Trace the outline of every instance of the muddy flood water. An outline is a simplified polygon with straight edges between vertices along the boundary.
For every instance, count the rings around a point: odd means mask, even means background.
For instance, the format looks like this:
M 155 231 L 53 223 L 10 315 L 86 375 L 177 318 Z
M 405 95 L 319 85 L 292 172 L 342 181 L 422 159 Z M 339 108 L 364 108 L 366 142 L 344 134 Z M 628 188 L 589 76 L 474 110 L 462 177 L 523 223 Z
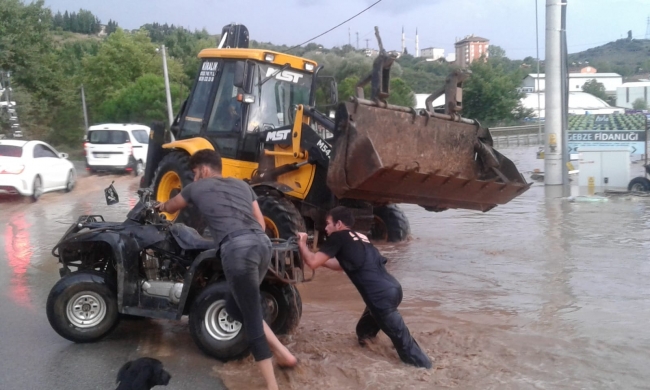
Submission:
M 417 206 L 403 205 L 411 224 L 412 240 L 397 244 L 380 243 L 376 244 L 389 260 L 388 269 L 402 284 L 405 298 L 399 309 L 412 333 L 434 362 L 433 370 L 414 369 L 401 363 L 388 338 L 382 334 L 368 348 L 358 346 L 353 328 L 364 307 L 360 297 L 344 274 L 319 269 L 314 281 L 299 286 L 303 303 L 303 317 L 295 334 L 281 338 L 301 361 L 294 370 L 276 371 L 282 389 L 650 389 L 650 328 L 650 197 L 618 196 L 602 202 L 570 202 L 560 188 L 547 188 L 536 182 L 529 191 L 513 201 L 486 213 L 454 210 L 431 214 Z M 48 252 L 78 213 L 102 213 L 109 219 L 120 220 L 134 203 L 138 180 L 131 177 L 92 177 L 82 178 L 72 194 L 48 194 L 35 204 L 15 202 L 0 203 L 0 218 L 7 223 L 0 227 L 0 265 L 10 276 L 6 285 L 12 301 L 43 308 L 50 286 L 58 279 L 57 266 Z M 225 364 L 214 361 L 206 375 L 221 378 L 229 390 L 264 388 L 251 358 Z M 535 148 L 501 149 L 523 172 L 543 167 L 543 161 L 535 159 Z M 102 189 L 113 179 L 122 199 L 118 206 L 105 206 Z M 641 175 L 641 163 L 633 165 L 632 175 Z M 171 383 L 170 388 L 183 390 L 183 383 Z

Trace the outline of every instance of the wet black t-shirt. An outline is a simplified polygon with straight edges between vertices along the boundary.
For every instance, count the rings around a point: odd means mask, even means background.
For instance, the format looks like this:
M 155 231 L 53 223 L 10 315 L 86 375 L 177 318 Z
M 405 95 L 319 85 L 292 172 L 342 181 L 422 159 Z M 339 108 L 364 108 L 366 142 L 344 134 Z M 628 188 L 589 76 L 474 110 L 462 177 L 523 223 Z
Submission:
M 341 266 L 358 290 L 367 305 L 373 307 L 383 308 L 384 300 L 387 294 L 392 294 L 391 289 L 401 289 L 399 282 L 385 270 L 386 260 L 370 242 L 365 235 L 348 230 L 331 233 L 319 250 L 331 258 L 335 257 Z

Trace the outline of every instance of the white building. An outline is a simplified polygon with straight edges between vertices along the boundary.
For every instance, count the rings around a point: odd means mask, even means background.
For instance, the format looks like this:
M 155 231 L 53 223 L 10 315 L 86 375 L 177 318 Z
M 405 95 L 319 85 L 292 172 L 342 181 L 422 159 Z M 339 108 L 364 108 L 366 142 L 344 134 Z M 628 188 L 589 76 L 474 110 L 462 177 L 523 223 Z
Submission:
M 418 109 L 426 109 L 426 104 L 425 104 L 427 97 L 431 95 L 429 94 L 415 94 L 416 100 L 416 104 L 415 108 Z M 444 94 L 436 98 L 433 102 L 433 107 L 443 106 L 445 102 L 445 96 Z
M 454 63 L 456 60 L 456 53 L 448 53 L 445 59 L 449 63 Z
M 445 54 L 444 53 L 444 49 L 440 48 L 431 47 L 427 48 L 421 49 L 420 53 L 420 57 L 422 57 L 428 59 L 434 60 L 434 61 L 441 58 L 444 58 Z
M 568 110 L 568 114 L 582 115 L 589 114 L 604 114 L 625 113 L 624 108 L 610 106 L 608 103 L 586 92 L 569 92 Z M 526 93 L 526 96 L 521 99 L 522 107 L 534 110 L 533 117 L 545 118 L 545 92 L 538 93 Z M 539 110 L 538 108 L 539 101 Z
M 629 82 L 623 84 L 617 88 L 616 93 L 616 102 L 617 106 L 627 108 L 633 108 L 633 104 L 635 100 L 640 99 L 644 99 L 647 104 L 648 100 L 648 94 L 650 87 L 650 82 Z
M 604 85 L 606 93 L 611 95 L 615 95 L 618 87 L 622 85 L 622 76 L 616 73 L 569 73 L 569 83 L 568 87 L 570 92 L 582 92 L 582 87 L 587 81 L 594 80 Z M 524 79 L 521 86 L 523 92 L 530 92 L 545 91 L 545 74 L 540 74 L 532 73 L 527 76 Z

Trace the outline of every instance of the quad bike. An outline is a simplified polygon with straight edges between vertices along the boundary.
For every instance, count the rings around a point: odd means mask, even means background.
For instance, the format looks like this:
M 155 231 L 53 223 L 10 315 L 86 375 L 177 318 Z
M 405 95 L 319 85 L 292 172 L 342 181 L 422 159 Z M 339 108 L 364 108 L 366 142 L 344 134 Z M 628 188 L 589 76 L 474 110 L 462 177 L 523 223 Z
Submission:
M 179 320 L 183 315 L 189 315 L 189 326 L 192 338 L 203 352 L 218 359 L 227 360 L 245 356 L 249 351 L 241 324 L 230 317 L 225 309 L 225 299 L 229 291 L 214 242 L 199 235 L 197 231 L 182 224 L 173 224 L 155 210 L 151 189 L 139 189 L 140 199 L 123 222 L 108 222 L 100 215 L 82 215 L 68 229 L 51 252 L 61 263 L 60 273 L 61 278 L 50 291 L 47 302 L 47 317 L 54 330 L 64 338 L 79 343 L 96 341 L 108 335 L 116 327 L 122 315 Z M 275 239 L 273 243 L 273 259 L 261 287 L 262 303 L 266 321 L 277 334 L 290 332 L 298 325 L 302 312 L 301 298 L 295 284 L 305 281 L 303 263 L 295 241 Z M 108 204 L 117 203 L 119 199 L 112 185 L 105 190 Z

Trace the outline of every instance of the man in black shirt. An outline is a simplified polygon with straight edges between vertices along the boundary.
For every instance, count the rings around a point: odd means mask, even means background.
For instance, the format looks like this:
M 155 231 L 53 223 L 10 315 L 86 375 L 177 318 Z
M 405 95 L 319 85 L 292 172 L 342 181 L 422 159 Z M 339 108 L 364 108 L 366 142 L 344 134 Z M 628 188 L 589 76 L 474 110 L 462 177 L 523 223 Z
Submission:
M 316 254 L 311 252 L 307 246 L 307 233 L 299 233 L 299 250 L 306 264 L 313 269 L 323 266 L 333 270 L 344 270 L 359 292 L 365 303 L 366 307 L 356 327 L 359 344 L 365 345 L 366 340 L 375 337 L 381 329 L 392 341 L 402 361 L 418 367 L 432 368 L 431 361 L 412 337 L 397 309 L 402 299 L 402 289 L 399 283 L 385 268 L 386 260 L 364 235 L 350 230 L 354 223 L 354 218 L 350 209 L 341 206 L 331 209 L 326 218 L 326 230 L 328 237 L 326 241 Z

